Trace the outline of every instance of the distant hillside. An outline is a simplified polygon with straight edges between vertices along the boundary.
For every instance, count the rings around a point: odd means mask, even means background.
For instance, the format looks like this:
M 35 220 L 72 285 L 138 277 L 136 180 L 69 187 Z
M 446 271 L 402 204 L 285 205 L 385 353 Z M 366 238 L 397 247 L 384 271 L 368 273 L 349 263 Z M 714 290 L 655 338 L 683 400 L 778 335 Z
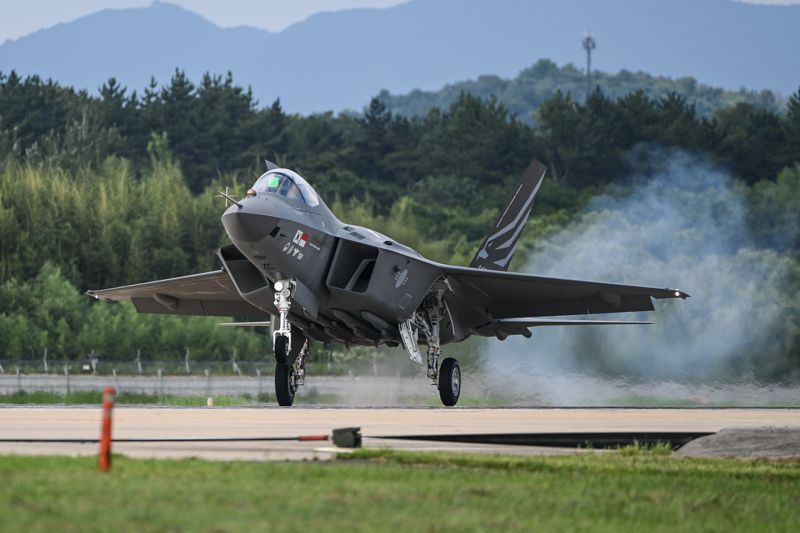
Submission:
M 131 89 L 145 87 L 152 76 L 164 85 L 178 66 L 192 79 L 199 79 L 205 71 L 222 75 L 231 70 L 237 83 L 250 87 L 263 106 L 279 97 L 287 111 L 304 113 L 330 110 L 359 109 L 383 88 L 396 95 L 416 89 L 435 90 L 454 80 L 472 79 L 487 73 L 509 78 L 543 57 L 560 64 L 582 64 L 581 36 L 589 28 L 597 36 L 596 67 L 609 73 L 624 69 L 674 77 L 691 76 L 707 84 L 735 90 L 741 87 L 776 90 L 785 95 L 794 93 L 800 84 L 800 6 L 751 5 L 729 0 L 539 0 L 414 0 L 388 9 L 358 9 L 319 14 L 277 33 L 250 28 L 221 28 L 198 15 L 172 4 L 156 3 L 148 7 L 103 11 L 0 44 L 0 71 L 39 75 L 94 92 L 112 76 Z
M 532 125 L 534 114 L 542 102 L 554 96 L 557 91 L 571 95 L 580 102 L 585 99 L 587 85 L 585 72 L 570 64 L 560 68 L 550 60 L 539 60 L 536 64 L 523 70 L 514 79 L 506 79 L 492 75 L 481 76 L 476 80 L 465 81 L 446 85 L 438 91 L 426 91 L 416 90 L 404 95 L 394 95 L 384 89 L 378 96 L 391 112 L 405 116 L 422 116 L 433 108 L 447 109 L 456 101 L 461 93 L 468 93 L 485 99 L 494 96 L 521 120 Z M 775 112 L 782 112 L 786 104 L 778 99 L 773 92 L 764 90 L 759 92 L 746 90 L 730 91 L 702 84 L 690 77 L 675 79 L 653 76 L 643 72 L 631 72 L 623 70 L 615 74 L 595 71 L 592 77 L 592 86 L 599 89 L 606 95 L 615 99 L 640 89 L 651 98 L 661 97 L 673 92 L 685 96 L 701 115 L 707 116 L 717 109 L 742 102 Z

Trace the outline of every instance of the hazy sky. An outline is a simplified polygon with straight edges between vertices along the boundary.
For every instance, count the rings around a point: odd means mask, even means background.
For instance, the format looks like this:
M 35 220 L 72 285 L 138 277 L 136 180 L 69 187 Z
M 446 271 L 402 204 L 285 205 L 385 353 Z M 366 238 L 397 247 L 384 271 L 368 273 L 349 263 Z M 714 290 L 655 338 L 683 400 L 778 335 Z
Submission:
M 409 0 L 198 0 L 169 0 L 199 14 L 221 26 L 233 26 L 246 25 L 278 31 L 317 12 L 364 7 L 387 7 L 404 3 Z M 0 0 L 0 42 L 22 36 L 37 30 L 72 20 L 106 8 L 123 8 L 149 5 L 152 0 L 82 0 L 78 1 L 50 0 Z M 800 4 L 800 0 L 746 0 L 751 3 Z

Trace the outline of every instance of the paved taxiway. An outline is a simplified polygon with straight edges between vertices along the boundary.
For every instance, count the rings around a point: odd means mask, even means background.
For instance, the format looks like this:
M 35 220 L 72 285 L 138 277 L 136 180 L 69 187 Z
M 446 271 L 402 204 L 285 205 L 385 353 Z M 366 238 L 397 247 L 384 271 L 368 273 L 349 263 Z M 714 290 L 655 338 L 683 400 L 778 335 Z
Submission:
M 401 449 L 464 451 L 507 453 L 564 453 L 564 450 L 532 447 L 388 440 L 369 437 L 433 434 L 569 432 L 678 431 L 712 432 L 728 427 L 786 426 L 800 428 L 800 409 L 558 409 L 458 409 L 252 408 L 157 408 L 119 407 L 114 410 L 114 439 L 294 437 L 304 435 L 329 434 L 334 428 L 361 427 L 366 447 L 385 446 Z M 336 451 L 329 444 L 318 442 L 148 442 L 144 443 L 115 443 L 113 452 L 135 457 L 198 457 L 210 459 L 267 460 L 329 458 Z M 96 439 L 99 435 L 101 409 L 86 407 L 0 407 L 0 439 Z M 88 455 L 96 453 L 97 445 L 92 443 L 0 443 L 0 453 Z

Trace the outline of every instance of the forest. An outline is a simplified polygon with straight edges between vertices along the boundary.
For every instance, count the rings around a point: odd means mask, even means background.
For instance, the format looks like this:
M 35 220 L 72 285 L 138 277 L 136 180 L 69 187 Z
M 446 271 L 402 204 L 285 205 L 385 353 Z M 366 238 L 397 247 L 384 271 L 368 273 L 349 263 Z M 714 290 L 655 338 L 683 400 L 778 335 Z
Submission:
M 586 71 L 571 64 L 559 66 L 547 59 L 541 59 L 533 65 L 522 70 L 516 77 L 509 79 L 494 75 L 484 75 L 472 80 L 449 84 L 436 91 L 414 90 L 406 94 L 393 94 L 385 90 L 376 95 L 393 113 L 405 116 L 424 116 L 432 107 L 449 108 L 463 92 L 486 99 L 494 96 L 522 121 L 531 125 L 536 124 L 536 112 L 543 102 L 553 97 L 557 92 L 568 93 L 581 102 L 586 98 L 587 84 Z M 614 73 L 592 69 L 592 86 L 601 87 L 606 96 L 616 99 L 640 90 L 648 97 L 657 99 L 672 93 L 680 94 L 690 101 L 700 116 L 711 116 L 718 109 L 742 103 L 773 111 L 782 111 L 784 107 L 783 99 L 769 90 L 755 91 L 742 88 L 734 91 L 706 85 L 691 77 L 671 78 L 624 70 Z
M 197 358 L 221 359 L 235 347 L 242 358 L 260 359 L 266 351 L 263 338 L 239 330 L 212 327 L 219 319 L 140 316 L 128 305 L 97 305 L 81 294 L 86 290 L 216 269 L 213 250 L 226 242 L 219 218 L 225 206 L 215 193 L 226 188 L 240 196 L 264 169 L 264 158 L 292 168 L 307 178 L 340 219 L 374 228 L 436 260 L 466 265 L 530 159 L 536 156 L 548 166 L 548 174 L 511 269 L 524 269 L 528 258 L 566 228 L 587 221 L 599 197 L 626 198 L 654 176 L 663 176 L 667 163 L 679 156 L 693 158 L 730 177 L 730 187 L 741 198 L 748 239 L 737 246 L 780 259 L 789 266 L 781 290 L 797 295 L 800 277 L 800 89 L 789 98 L 784 110 L 742 100 L 701 113 L 692 98 L 674 91 L 654 97 L 641 90 L 609 95 L 601 83 L 586 99 L 557 90 L 537 106 L 532 124 L 521 119 L 494 96 L 481 97 L 462 92 L 448 105 L 410 116 L 393 112 L 376 96 L 360 114 L 287 115 L 278 101 L 263 106 L 229 76 L 207 75 L 195 83 L 178 69 L 168 84 L 153 82 L 141 92 L 129 90 L 110 78 L 94 95 L 33 76 L 0 73 L 0 340 L 0 360 L 37 359 L 46 347 L 55 358 L 80 359 L 93 349 L 107 358 L 130 359 L 137 348 L 150 357 L 179 357 L 189 347 Z M 800 368 L 800 308 L 789 305 L 786 312 L 770 372 L 778 374 Z

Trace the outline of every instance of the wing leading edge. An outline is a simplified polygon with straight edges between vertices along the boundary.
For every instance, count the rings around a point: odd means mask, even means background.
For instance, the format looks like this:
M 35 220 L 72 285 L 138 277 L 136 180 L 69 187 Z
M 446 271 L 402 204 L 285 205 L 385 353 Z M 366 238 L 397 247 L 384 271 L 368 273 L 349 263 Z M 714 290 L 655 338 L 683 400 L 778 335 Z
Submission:
M 220 270 L 210 272 L 94 291 L 87 291 L 87 295 L 106 301 L 131 301 L 139 313 L 236 317 L 263 319 L 266 313 L 242 299 L 226 271 Z

